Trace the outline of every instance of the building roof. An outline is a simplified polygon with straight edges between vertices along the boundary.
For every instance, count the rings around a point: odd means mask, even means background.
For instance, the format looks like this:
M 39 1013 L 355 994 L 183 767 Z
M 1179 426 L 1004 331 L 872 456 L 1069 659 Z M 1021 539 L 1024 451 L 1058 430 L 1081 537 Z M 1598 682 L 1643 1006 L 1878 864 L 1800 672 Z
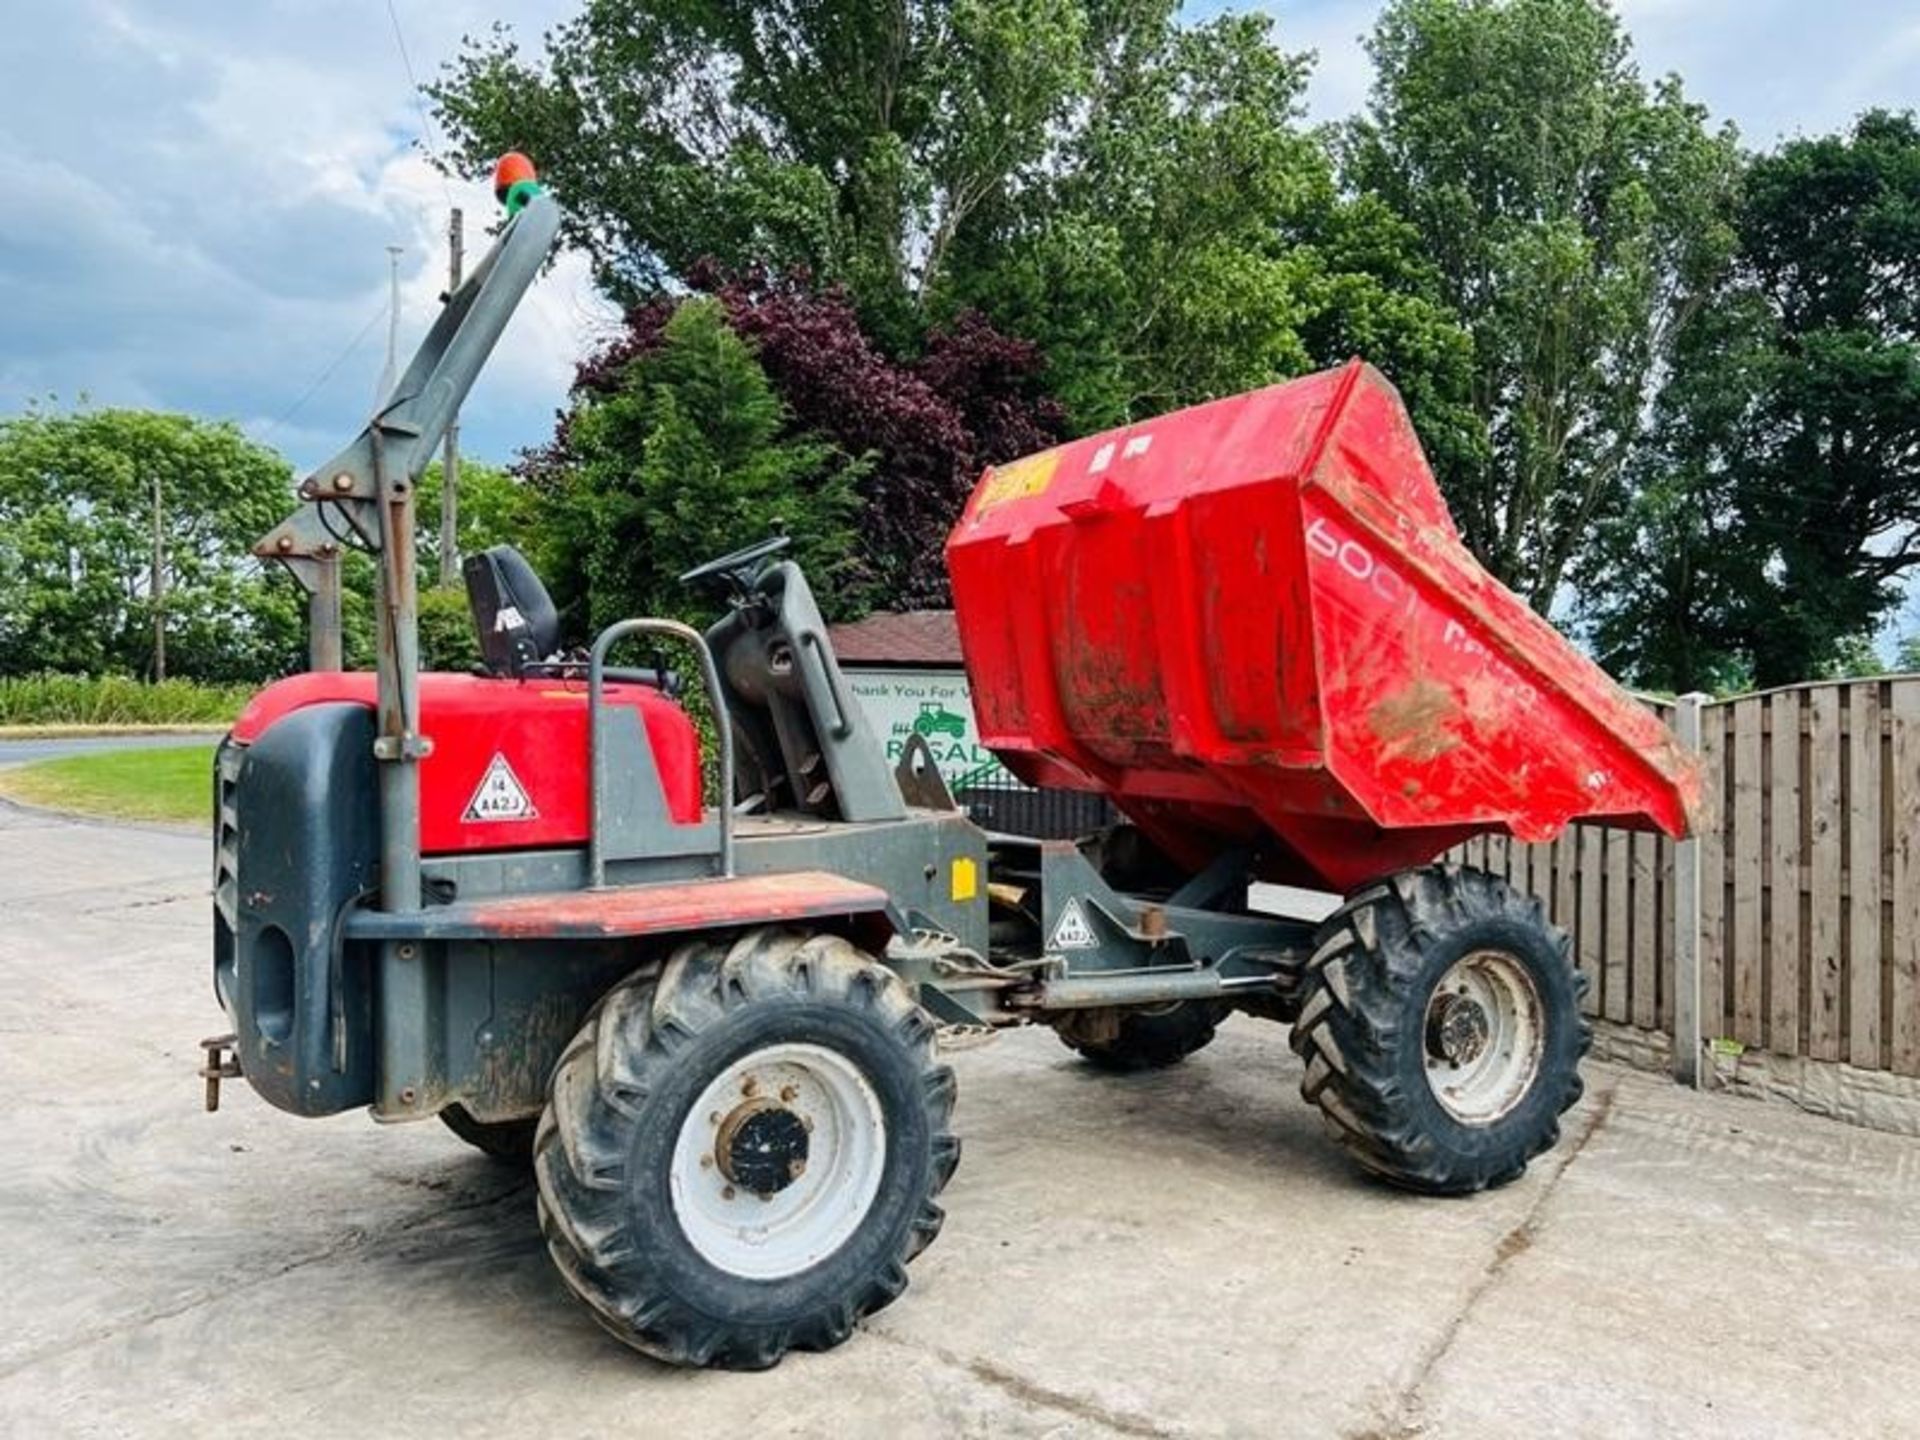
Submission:
M 877 612 L 859 621 L 830 627 L 829 638 L 839 661 L 844 665 L 880 665 L 934 667 L 960 667 L 963 661 L 954 614 L 951 610 L 916 610 L 901 612 Z

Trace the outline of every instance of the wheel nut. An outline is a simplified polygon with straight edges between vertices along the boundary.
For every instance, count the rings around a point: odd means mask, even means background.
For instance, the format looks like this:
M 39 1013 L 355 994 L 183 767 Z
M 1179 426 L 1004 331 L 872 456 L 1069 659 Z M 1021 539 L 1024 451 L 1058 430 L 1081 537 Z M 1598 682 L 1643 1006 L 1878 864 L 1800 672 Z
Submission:
M 723 1188 L 721 1193 L 724 1200 L 732 1201 L 736 1195 L 735 1189 L 732 1185 L 728 1185 Z

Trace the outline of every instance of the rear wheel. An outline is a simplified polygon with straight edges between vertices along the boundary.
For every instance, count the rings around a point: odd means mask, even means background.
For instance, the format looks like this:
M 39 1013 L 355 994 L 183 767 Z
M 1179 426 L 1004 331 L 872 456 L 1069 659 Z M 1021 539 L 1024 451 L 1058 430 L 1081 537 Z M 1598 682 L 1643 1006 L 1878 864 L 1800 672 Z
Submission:
M 934 1025 L 892 973 L 839 937 L 760 929 L 731 940 L 696 940 L 680 947 L 659 974 L 624 981 L 597 1006 L 557 1067 L 535 1149 L 542 1227 L 565 1282 L 621 1341 L 671 1363 L 759 1370 L 794 1348 L 824 1350 L 846 1339 L 856 1320 L 894 1300 L 907 1285 L 906 1264 L 938 1234 L 944 1216 L 935 1199 L 957 1164 L 959 1145 L 948 1129 L 955 1092 L 951 1071 L 934 1060 Z
M 451 1105 L 439 1113 L 440 1120 L 453 1134 L 493 1158 L 508 1164 L 524 1165 L 532 1159 L 538 1116 L 499 1122 L 480 1121 L 461 1105 Z
M 1162 1068 L 1175 1064 L 1212 1042 L 1221 1021 L 1231 1012 L 1231 1005 L 1204 1001 L 1181 1001 L 1153 1007 L 1088 1009 L 1063 1012 L 1053 1024 L 1063 1042 L 1098 1067 L 1119 1073 Z
M 1559 1138 L 1559 1118 L 1583 1093 L 1577 1065 L 1591 1043 L 1591 1027 L 1578 1010 L 1586 979 L 1571 965 L 1567 936 L 1545 923 L 1540 904 L 1481 871 L 1431 866 L 1399 875 L 1352 898 L 1324 924 L 1308 968 L 1291 1043 L 1307 1064 L 1301 1093 L 1321 1109 L 1333 1136 L 1360 1165 L 1397 1185 L 1429 1193 L 1467 1193 L 1509 1182 Z

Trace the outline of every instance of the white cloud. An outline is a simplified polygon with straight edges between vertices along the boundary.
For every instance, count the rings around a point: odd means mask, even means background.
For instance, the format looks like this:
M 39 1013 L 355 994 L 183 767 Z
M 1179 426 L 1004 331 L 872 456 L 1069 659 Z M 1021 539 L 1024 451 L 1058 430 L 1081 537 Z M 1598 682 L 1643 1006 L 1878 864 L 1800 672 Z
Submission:
M 1336 121 L 1363 109 L 1373 78 L 1372 64 L 1362 42 L 1380 10 L 1376 0 L 1271 0 L 1261 7 L 1276 16 L 1278 41 L 1288 50 L 1313 50 L 1318 54 L 1307 96 L 1309 116 L 1315 122 Z
M 0 91 L 0 143 L 12 160 L 0 241 L 0 411 L 45 392 L 235 416 L 260 429 L 286 413 L 385 301 L 386 243 L 405 246 L 403 334 L 410 341 L 429 324 L 444 279 L 444 225 L 449 191 L 467 210 L 470 254 L 478 255 L 495 208 L 482 183 L 442 182 L 414 146 L 423 124 L 381 0 L 64 0 L 9 15 L 7 83 Z M 1682 71 L 1691 91 L 1755 142 L 1836 127 L 1866 104 L 1920 105 L 1920 25 L 1909 0 L 1620 0 L 1646 72 Z M 545 437 L 577 355 L 611 323 L 578 257 L 562 257 L 521 311 L 463 417 L 469 449 L 495 459 Z M 1362 106 L 1372 75 L 1360 41 L 1379 11 L 1375 0 L 1266 0 L 1286 46 L 1320 53 L 1308 100 L 1312 119 L 1335 119 Z M 577 0 L 395 0 L 418 77 L 429 78 L 466 35 L 505 19 L 527 40 L 577 8 Z M 315 463 L 362 423 L 384 338 L 377 330 L 271 436 L 300 462 Z
M 0 93 L 0 144 L 14 157 L 0 257 L 0 409 L 50 391 L 103 403 L 162 405 L 239 418 L 260 434 L 301 403 L 268 437 L 302 463 L 315 463 L 363 423 L 384 337 L 376 332 L 303 402 L 300 398 L 386 299 L 386 243 L 405 246 L 402 335 L 409 344 L 430 322 L 445 282 L 445 224 L 449 194 L 466 207 L 470 258 L 483 252 L 496 207 L 483 183 L 443 182 L 414 146 L 422 118 L 395 47 L 384 0 L 321 6 L 292 0 L 78 0 L 11 18 L 8 87 Z M 463 417 L 470 450 L 496 459 L 545 437 L 595 313 L 583 263 L 566 256 L 539 283 Z M 419 74 L 426 79 L 466 32 L 482 30 L 498 13 L 492 5 L 397 0 Z M 535 32 L 568 7 L 564 0 L 513 0 L 506 8 Z
M 1640 68 L 1649 78 L 1677 71 L 1693 97 L 1707 104 L 1716 118 L 1733 120 L 1749 144 L 1766 147 L 1783 137 L 1834 130 L 1868 107 L 1920 108 L 1920 22 L 1912 0 L 1633 0 L 1615 0 L 1632 38 Z M 1308 95 L 1314 120 L 1338 119 L 1364 106 L 1372 71 L 1361 41 L 1382 9 L 1379 0 L 1266 0 L 1262 3 L 1218 3 L 1188 6 L 1196 19 L 1226 9 L 1263 9 L 1277 17 L 1280 37 L 1291 48 L 1314 48 L 1320 57 Z

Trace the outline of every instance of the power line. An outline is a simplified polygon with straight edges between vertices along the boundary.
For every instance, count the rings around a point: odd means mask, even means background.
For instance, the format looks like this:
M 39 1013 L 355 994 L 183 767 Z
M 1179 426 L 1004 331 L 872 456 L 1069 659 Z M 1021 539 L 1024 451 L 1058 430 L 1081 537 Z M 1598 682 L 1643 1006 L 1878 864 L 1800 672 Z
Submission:
M 280 415 L 267 425 L 258 438 L 262 443 L 295 415 L 347 360 L 367 337 L 376 325 L 387 315 L 389 306 L 384 302 L 342 350 Z
M 421 119 L 423 128 L 422 139 L 432 159 L 450 210 L 455 202 L 446 177 L 444 160 L 437 130 L 424 103 L 423 92 L 413 68 L 394 0 L 386 0 L 386 8 L 390 20 L 393 36 L 409 82 L 415 107 Z

